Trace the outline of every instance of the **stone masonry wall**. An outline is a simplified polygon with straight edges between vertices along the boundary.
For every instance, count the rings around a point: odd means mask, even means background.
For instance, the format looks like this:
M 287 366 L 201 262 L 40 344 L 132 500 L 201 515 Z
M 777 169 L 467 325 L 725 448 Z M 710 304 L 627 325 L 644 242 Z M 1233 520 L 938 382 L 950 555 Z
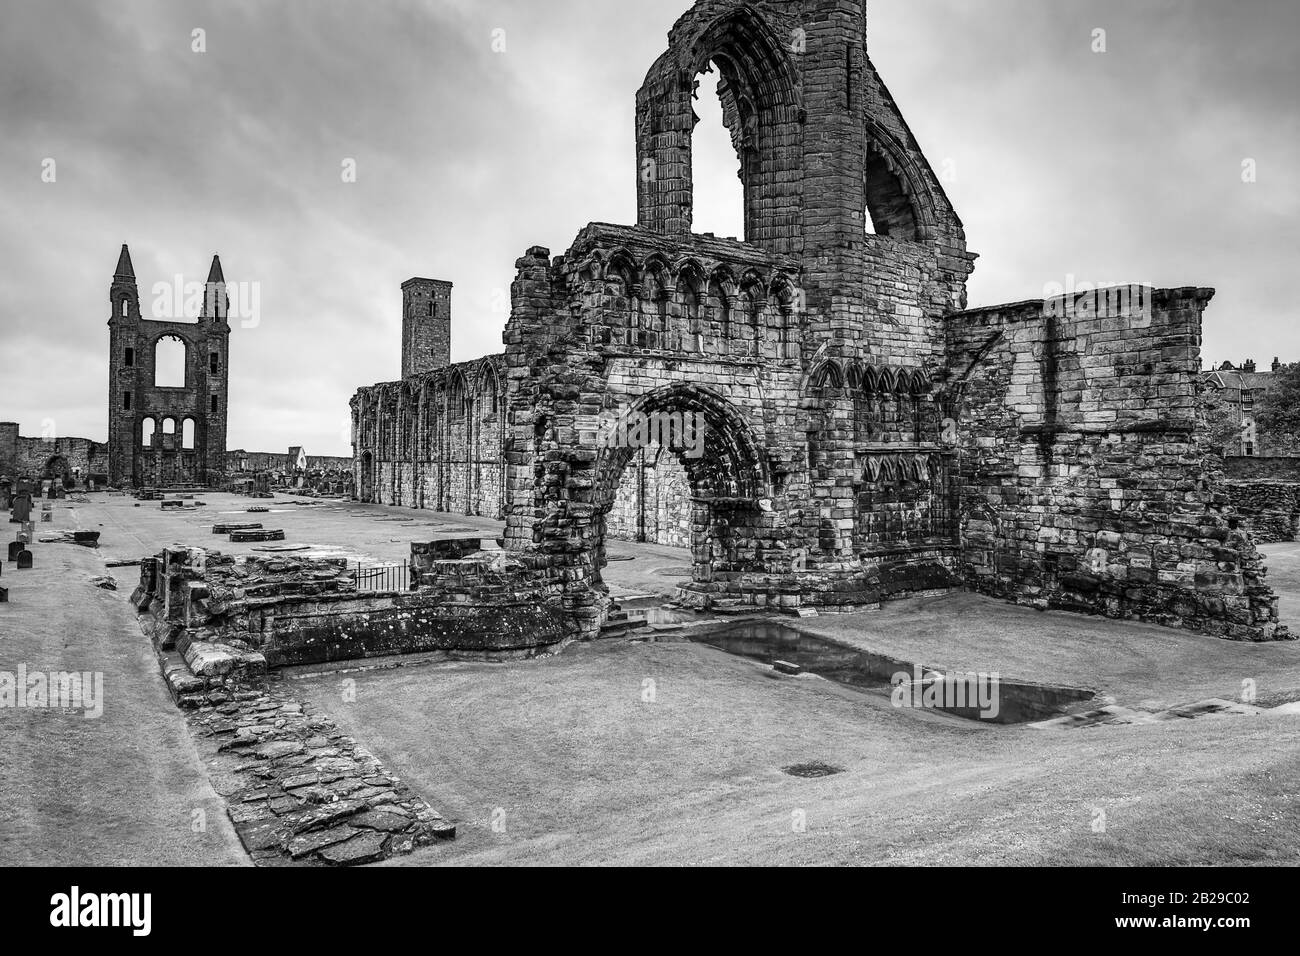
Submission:
M 0 476 L 6 476 L 15 481 L 24 476 L 37 480 L 59 476 L 79 476 L 83 481 L 89 476 L 98 475 L 101 482 L 105 480 L 108 470 L 108 448 L 106 444 L 82 438 L 44 438 L 18 437 L 14 426 L 12 440 L 7 442 L 4 431 L 0 431 Z
M 558 643 L 567 636 L 560 616 L 545 606 L 544 584 L 535 587 L 524 582 L 541 580 L 527 563 L 507 559 L 503 551 L 432 562 L 437 573 L 417 573 L 408 592 L 361 592 L 344 559 L 235 557 L 204 549 L 174 547 L 142 560 L 140 581 L 131 598 L 137 610 L 151 614 L 151 630 L 161 649 L 182 652 L 196 675 L 367 658 L 391 654 L 433 651 L 475 656 L 530 655 Z M 420 568 L 437 545 L 412 544 L 413 567 Z
M 1287 633 L 1277 622 L 1277 599 L 1264 582 L 1264 565 L 1213 469 L 1218 463 L 1197 438 L 1200 319 L 1212 289 L 1155 290 L 1145 314 L 1134 308 L 1103 316 L 1031 302 L 958 313 L 949 323 L 950 400 L 954 403 L 961 487 L 963 577 L 970 587 L 1022 603 L 1145 620 L 1245 640 L 1266 640 Z
M 1275 479 L 1300 481 L 1300 457 L 1248 456 L 1229 456 L 1224 459 L 1224 472 L 1228 477 L 1236 479 Z
M 1242 524 L 1258 544 L 1297 540 L 1297 523 L 1300 518 L 1300 481 L 1292 481 L 1271 479 L 1241 480 L 1227 479 L 1223 484 L 1224 490 L 1232 504 L 1242 517 Z

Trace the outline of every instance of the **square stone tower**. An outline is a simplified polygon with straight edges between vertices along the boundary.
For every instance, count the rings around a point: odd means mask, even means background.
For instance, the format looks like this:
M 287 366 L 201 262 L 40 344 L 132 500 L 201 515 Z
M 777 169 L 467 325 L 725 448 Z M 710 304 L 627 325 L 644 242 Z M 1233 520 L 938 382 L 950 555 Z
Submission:
M 450 364 L 451 294 L 452 285 L 451 281 L 414 277 L 403 283 L 402 378 L 445 367 Z

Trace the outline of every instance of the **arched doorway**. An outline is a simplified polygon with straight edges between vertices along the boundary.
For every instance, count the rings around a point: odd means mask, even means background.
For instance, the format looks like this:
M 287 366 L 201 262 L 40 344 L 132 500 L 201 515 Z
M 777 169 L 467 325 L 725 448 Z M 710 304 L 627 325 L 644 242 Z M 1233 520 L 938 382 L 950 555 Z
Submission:
M 56 487 L 66 487 L 67 480 L 72 474 L 72 470 L 63 455 L 54 455 L 47 460 L 41 474 L 42 480 L 50 480 L 54 482 Z
M 692 585 L 704 588 L 718 574 L 760 569 L 763 558 L 754 542 L 758 539 L 745 531 L 756 526 L 770 504 L 768 471 L 764 455 L 742 413 L 722 396 L 707 387 L 681 383 L 662 387 L 638 398 L 622 413 L 610 408 L 603 414 L 597 438 L 598 456 L 592 496 L 593 516 L 591 544 L 592 583 L 604 589 L 600 573 L 605 564 L 605 520 L 616 499 L 622 474 L 640 449 L 653 446 L 676 457 L 684 470 L 691 504 Z

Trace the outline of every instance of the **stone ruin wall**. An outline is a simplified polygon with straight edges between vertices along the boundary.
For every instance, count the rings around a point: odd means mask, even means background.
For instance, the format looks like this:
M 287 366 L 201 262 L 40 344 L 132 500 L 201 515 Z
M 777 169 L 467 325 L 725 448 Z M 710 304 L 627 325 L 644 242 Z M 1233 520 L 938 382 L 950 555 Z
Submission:
M 178 653 L 206 689 L 282 666 L 360 659 L 400 653 L 441 652 L 462 656 L 494 657 L 535 654 L 562 641 L 567 637 L 562 619 L 548 605 L 548 585 L 526 560 L 508 559 L 503 551 L 481 552 L 477 541 L 449 555 L 446 542 L 412 543 L 413 587 L 408 591 L 362 591 L 345 560 L 284 557 L 236 557 L 208 549 L 172 547 L 141 561 L 140 579 L 131 599 L 160 651 Z
M 1217 482 L 1196 433 L 1195 396 L 1203 290 L 1162 290 L 1148 324 L 1045 316 L 1041 302 L 966 311 L 965 282 L 974 264 L 960 221 L 865 52 L 863 5 L 826 0 L 752 3 L 701 0 L 677 22 L 637 96 L 637 225 L 588 224 L 562 257 L 533 246 L 518 261 L 495 398 L 503 430 L 505 547 L 557 588 L 552 597 L 577 634 L 594 636 L 610 607 L 601 579 L 606 536 L 627 535 L 641 508 L 636 449 L 608 446 L 596 438 L 609 419 L 632 413 L 701 413 L 708 423 L 706 455 L 678 461 L 686 480 L 692 581 L 679 595 L 689 604 L 861 609 L 904 595 L 967 586 L 1011 600 L 1178 625 L 1244 640 L 1284 636 L 1259 558 Z M 457 511 L 474 507 L 469 488 L 443 477 L 435 494 L 419 494 L 420 437 L 446 426 L 446 399 L 428 416 L 410 379 L 358 394 L 358 448 L 380 448 L 373 465 L 359 461 L 358 486 L 367 499 Z M 723 73 L 718 87 L 745 188 L 745 242 L 692 233 L 692 77 L 712 61 Z M 799 34 L 802 46 L 791 56 L 785 39 Z
M 1300 523 L 1300 481 L 1265 478 L 1255 479 L 1228 479 L 1223 482 L 1223 488 L 1233 506 L 1241 516 L 1242 525 L 1257 544 L 1295 541 Z
M 1244 456 L 1229 456 L 1224 459 L 1224 473 L 1231 479 L 1273 479 L 1300 482 L 1300 457 Z
M 1150 621 L 1245 640 L 1265 640 L 1279 635 L 1276 597 L 1264 583 L 1262 558 L 1243 527 L 1217 472 L 1218 461 L 1198 433 L 1201 316 L 1212 289 L 1154 290 L 1148 316 L 1129 310 L 1109 316 L 1046 314 L 1041 301 L 957 313 L 949 322 L 950 366 L 959 455 L 963 580 L 975 590 L 1027 604 Z
M 354 483 L 359 500 L 391 505 L 500 518 L 503 512 L 504 455 L 502 357 L 498 355 L 418 374 L 403 380 L 359 389 L 352 401 L 353 431 L 356 451 Z
M 38 480 L 58 474 L 79 475 L 83 481 L 90 476 L 97 476 L 101 484 L 106 481 L 108 470 L 108 446 L 104 443 L 74 437 L 46 439 L 18 436 L 18 425 L 11 423 L 0 423 L 0 476 L 9 477 L 15 484 L 22 476 Z

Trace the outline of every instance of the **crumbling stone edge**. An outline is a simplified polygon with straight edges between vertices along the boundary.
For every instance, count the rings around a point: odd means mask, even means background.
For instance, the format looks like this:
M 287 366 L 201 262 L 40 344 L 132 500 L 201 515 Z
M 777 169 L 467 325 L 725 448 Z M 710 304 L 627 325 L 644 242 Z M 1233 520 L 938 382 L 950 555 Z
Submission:
M 180 651 L 164 650 L 157 622 L 146 616 L 139 618 L 154 647 L 165 683 L 182 711 L 215 790 L 225 801 L 229 818 L 254 865 L 361 865 L 409 853 L 418 847 L 454 839 L 457 828 L 383 766 L 377 758 L 342 732 L 329 715 L 314 712 L 290 691 L 281 675 L 269 675 L 251 659 L 239 669 L 219 676 L 197 677 Z

